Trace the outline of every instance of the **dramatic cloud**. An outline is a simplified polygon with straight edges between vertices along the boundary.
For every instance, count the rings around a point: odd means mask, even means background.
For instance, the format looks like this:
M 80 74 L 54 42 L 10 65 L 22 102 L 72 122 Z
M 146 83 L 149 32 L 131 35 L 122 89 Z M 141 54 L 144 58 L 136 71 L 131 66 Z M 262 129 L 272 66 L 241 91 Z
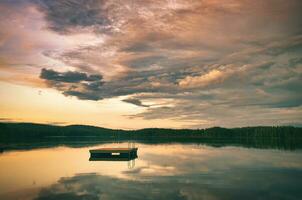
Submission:
M 214 69 L 206 74 L 199 76 L 193 77 L 189 76 L 179 82 L 179 85 L 182 87 L 197 87 L 204 86 L 215 83 L 220 81 L 222 82 L 225 76 L 221 71 Z
M 302 48 L 302 2 L 298 0 L 278 0 L 252 1 L 228 0 L 223 2 L 214 0 L 193 1 L 181 0 L 142 0 L 138 1 L 94 0 L 83 1 L 69 0 L 56 1 L 48 0 L 27 0 L 25 1 L 4 1 L 0 3 L 1 17 L 0 25 L 7 28 L 0 31 L 0 68 L 3 72 L 0 77 L 1 80 L 13 82 L 19 81 L 41 85 L 41 79 L 47 82 L 47 87 L 55 88 L 67 96 L 75 96 L 81 99 L 98 100 L 119 97 L 124 102 L 133 104 L 141 107 L 141 113 L 131 114 L 129 118 L 154 119 L 168 118 L 179 121 L 191 121 L 196 128 L 215 125 L 238 126 L 260 123 L 264 125 L 302 123 L 302 96 L 300 90 L 302 82 L 302 62 L 301 58 Z M 27 74 L 30 80 L 23 80 L 22 74 Z M 13 74 L 22 77 L 13 80 Z
M 48 85 L 57 89 L 63 91 L 63 94 L 69 96 L 75 96 L 80 99 L 95 100 L 99 100 L 103 98 L 97 93 L 101 90 L 101 88 L 102 84 L 103 86 L 102 76 L 100 75 L 87 75 L 86 73 L 70 71 L 64 72 L 59 72 L 49 69 L 44 69 L 44 67 L 41 71 L 40 78 L 46 80 Z
M 39 10 L 44 13 L 49 23 L 48 27 L 53 30 L 62 33 L 71 33 L 83 29 L 87 28 L 92 27 L 101 31 L 105 31 L 110 28 L 110 19 L 106 16 L 106 12 L 103 8 L 106 1 L 98 0 L 66 0 L 62 1 L 42 0 L 36 0 L 39 6 Z
M 123 101 L 127 103 L 133 104 L 137 106 L 148 107 L 147 105 L 142 104 L 142 103 L 139 99 L 135 99 L 132 98 L 128 99 L 124 99 Z
M 71 71 L 60 73 L 50 69 L 51 70 L 45 69 L 43 68 L 41 72 L 40 78 L 52 81 L 60 82 L 75 83 L 83 81 L 100 81 L 102 78 L 102 76 L 98 75 L 89 75 L 89 76 L 85 73 L 77 72 L 73 72 Z

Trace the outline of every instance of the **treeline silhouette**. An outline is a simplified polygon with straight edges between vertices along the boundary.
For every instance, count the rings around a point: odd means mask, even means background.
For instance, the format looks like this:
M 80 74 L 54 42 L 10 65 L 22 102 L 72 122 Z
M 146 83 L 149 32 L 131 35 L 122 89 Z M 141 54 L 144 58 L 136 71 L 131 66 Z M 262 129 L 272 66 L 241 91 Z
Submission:
M 0 123 L 0 139 L 8 140 L 11 139 L 30 139 L 56 137 L 95 137 L 111 139 L 122 139 L 151 138 L 149 139 L 156 138 L 226 138 L 230 139 L 245 138 L 272 138 L 295 139 L 302 139 L 302 128 L 287 126 L 279 126 L 273 127 L 263 126 L 255 127 L 233 128 L 230 129 L 218 127 L 203 129 L 171 129 L 151 128 L 136 130 L 117 130 L 98 127 L 81 125 L 58 126 L 42 124 L 24 123 Z
M 226 145 L 260 148 L 268 148 L 287 149 L 291 150 L 296 149 L 302 149 L 302 128 L 288 126 L 276 127 L 267 127 L 262 126 L 256 127 L 232 128 L 231 129 L 216 127 L 205 129 L 170 129 L 152 128 L 137 130 L 119 130 L 109 129 L 91 126 L 78 125 L 62 126 L 56 126 L 43 124 L 23 123 L 0 123 L 0 149 L 22 149 L 42 147 L 50 147 L 62 145 L 73 146 L 87 146 L 95 143 L 112 142 L 120 142 L 132 140 L 144 143 L 154 144 L 179 142 L 180 143 L 197 143 L 215 146 L 228 146 Z

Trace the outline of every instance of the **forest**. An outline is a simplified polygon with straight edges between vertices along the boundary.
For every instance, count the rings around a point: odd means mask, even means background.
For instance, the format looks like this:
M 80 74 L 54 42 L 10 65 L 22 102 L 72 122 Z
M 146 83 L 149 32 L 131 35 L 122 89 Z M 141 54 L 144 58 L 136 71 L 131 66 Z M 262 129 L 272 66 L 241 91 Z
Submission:
M 231 146 L 237 146 L 267 149 L 280 149 L 289 150 L 302 149 L 302 128 L 297 127 L 285 126 L 272 127 L 266 126 L 235 128 L 228 129 L 226 128 L 216 127 L 205 129 L 170 129 L 152 128 L 136 130 L 126 130 L 108 129 L 99 127 L 79 125 L 57 126 L 44 124 L 22 123 L 0 123 L 0 152 L 11 150 L 21 150 L 61 146 L 80 147 L 110 142 L 117 143 L 130 141 L 148 144 L 179 143 L 191 143 L 218 147 Z
M 165 139 L 180 138 L 203 139 L 220 138 L 229 139 L 252 138 L 265 138 L 298 139 L 302 139 L 302 128 L 289 126 L 275 126 L 277 127 L 269 126 L 246 127 L 238 128 L 226 128 L 216 127 L 204 129 L 173 129 L 151 128 L 135 130 L 126 130 L 110 129 L 92 126 L 79 125 L 57 126 L 44 124 L 22 123 L 0 123 L 0 140 L 6 140 L 33 139 L 38 139 L 54 137 L 96 137 L 106 139 L 144 139 L 167 138 Z

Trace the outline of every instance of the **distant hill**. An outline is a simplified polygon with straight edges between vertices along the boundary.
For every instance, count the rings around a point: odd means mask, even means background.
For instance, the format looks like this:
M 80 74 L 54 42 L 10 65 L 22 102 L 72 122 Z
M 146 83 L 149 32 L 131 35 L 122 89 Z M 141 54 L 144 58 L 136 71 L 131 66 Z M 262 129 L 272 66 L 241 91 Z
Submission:
M 229 139 L 244 138 L 278 138 L 291 139 L 302 138 L 302 128 L 288 126 L 274 127 L 266 127 L 262 126 L 256 127 L 231 128 L 231 129 L 216 127 L 205 129 L 172 129 L 150 128 L 129 131 L 123 130 L 116 130 L 92 126 L 80 125 L 58 126 L 42 124 L 26 123 L 0 123 L 0 139 L 6 140 L 9 139 L 20 139 L 58 137 L 91 137 L 123 139 L 127 139 L 132 138 L 136 139 L 169 138 L 196 138 L 194 139 L 203 138 L 225 138 Z
M 205 129 L 172 129 L 150 128 L 130 131 L 110 129 L 92 126 L 78 125 L 58 126 L 42 124 L 24 123 L 0 123 L 0 153 L 4 151 L 21 149 L 24 150 L 28 149 L 52 147 L 65 145 L 66 146 L 77 147 L 110 142 L 116 142 L 137 141 L 141 143 L 159 144 L 162 143 L 193 143 L 214 146 L 238 146 L 258 148 L 268 148 L 292 150 L 297 149 L 302 149 L 302 128 L 286 126 L 278 127 L 265 127 L 261 126 L 257 127 L 231 128 L 231 129 L 216 127 Z

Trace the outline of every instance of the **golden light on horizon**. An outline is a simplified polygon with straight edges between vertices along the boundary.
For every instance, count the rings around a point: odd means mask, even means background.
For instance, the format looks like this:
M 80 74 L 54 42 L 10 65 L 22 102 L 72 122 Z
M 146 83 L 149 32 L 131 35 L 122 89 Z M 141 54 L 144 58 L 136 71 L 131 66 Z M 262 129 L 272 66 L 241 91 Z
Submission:
M 80 123 L 107 127 L 133 129 L 146 127 L 201 128 L 215 126 L 232 127 L 258 125 L 301 125 L 302 119 L 301 75 L 302 71 L 301 52 L 302 41 L 301 28 L 301 2 L 294 0 L 290 2 L 254 1 L 227 0 L 223 2 L 215 0 L 197 1 L 176 0 L 170 1 L 120 1 L 111 0 L 104 2 L 98 0 L 90 1 L 83 5 L 76 1 L 71 4 L 61 1 L 9 1 L 5 0 L 0 2 L 0 27 L 6 27 L 0 30 L 0 83 L 1 105 L 0 118 L 4 121 L 68 124 Z M 276 112 L 285 114 L 276 117 Z

